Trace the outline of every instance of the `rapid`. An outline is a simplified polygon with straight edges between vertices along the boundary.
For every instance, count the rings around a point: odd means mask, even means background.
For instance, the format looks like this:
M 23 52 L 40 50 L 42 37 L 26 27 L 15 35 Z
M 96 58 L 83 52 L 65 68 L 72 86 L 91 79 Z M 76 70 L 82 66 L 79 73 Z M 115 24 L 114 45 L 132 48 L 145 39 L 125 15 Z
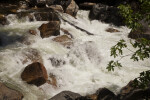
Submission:
M 129 49 L 134 50 L 130 43 L 130 39 L 128 38 L 128 34 L 131 30 L 124 26 L 118 27 L 95 20 L 91 21 L 88 19 L 88 15 L 89 11 L 79 10 L 76 18 L 70 16 L 66 14 L 59 14 L 62 18 L 68 21 L 61 20 L 61 25 L 60 27 L 68 31 L 73 37 L 73 44 L 69 49 L 60 44 L 52 40 L 54 36 L 47 38 L 41 38 L 38 28 L 42 24 L 48 22 L 44 22 L 39 21 L 29 22 L 28 18 L 17 19 L 16 15 L 8 15 L 7 18 L 11 24 L 0 27 L 0 36 L 4 38 L 2 38 L 2 46 L 0 46 L 0 80 L 9 86 L 20 91 L 24 96 L 24 100 L 47 100 L 58 93 L 64 90 L 67 90 L 78 93 L 82 95 L 85 95 L 93 93 L 99 88 L 105 87 L 116 93 L 118 93 L 121 87 L 125 86 L 129 81 L 139 76 L 140 72 L 150 69 L 150 63 L 148 60 L 135 62 L 129 58 L 130 56 L 125 57 L 120 60 L 123 66 L 121 69 L 115 68 L 115 72 L 110 72 L 106 69 L 107 65 L 110 60 L 114 60 L 114 58 L 110 56 L 110 48 L 116 44 L 120 39 L 126 40 L 128 45 Z M 43 63 L 46 68 L 48 75 L 55 75 L 57 82 L 57 86 L 53 86 L 47 83 L 39 87 L 34 86 L 28 84 L 21 79 L 21 74 L 26 66 L 32 63 L 29 59 L 26 63 L 22 63 L 25 57 L 25 53 L 31 55 L 31 50 L 37 50 L 39 53 L 43 61 Z M 85 31 L 81 31 L 68 23 L 69 22 L 93 34 L 94 35 L 88 35 Z M 114 28 L 120 31 L 113 33 L 106 32 L 106 28 Z M 29 29 L 34 29 L 37 31 L 38 35 L 35 36 L 28 33 Z M 53 58 L 59 60 L 59 64 L 54 64 L 49 58 Z M 124 55 L 132 53 L 129 50 L 125 49 L 124 51 Z M 61 35 L 64 35 L 63 31 L 60 31 Z

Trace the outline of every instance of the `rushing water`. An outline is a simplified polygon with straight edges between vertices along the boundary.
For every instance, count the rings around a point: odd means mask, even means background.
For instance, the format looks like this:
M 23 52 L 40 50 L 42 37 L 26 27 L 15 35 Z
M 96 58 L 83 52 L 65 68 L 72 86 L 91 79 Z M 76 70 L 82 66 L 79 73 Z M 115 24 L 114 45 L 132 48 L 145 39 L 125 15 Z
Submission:
M 79 93 L 82 95 L 93 93 L 99 88 L 104 87 L 108 88 L 116 93 L 120 90 L 119 89 L 125 85 L 131 80 L 138 76 L 140 72 L 146 70 L 150 69 L 150 62 L 147 60 L 138 62 L 134 62 L 127 57 L 120 60 L 123 66 L 121 69 L 116 68 L 114 72 L 108 72 L 106 69 L 108 62 L 113 59 L 110 55 L 110 48 L 117 43 L 118 40 L 123 39 L 127 41 L 127 44 L 132 51 L 133 49 L 129 42 L 131 40 L 127 36 L 131 29 L 124 27 L 117 27 L 94 20 L 95 21 L 89 21 L 88 16 L 89 11 L 79 11 L 76 19 L 63 13 L 62 17 L 72 23 L 81 28 L 86 30 L 95 35 L 89 35 L 81 30 L 77 29 L 66 22 L 62 21 L 61 24 L 61 28 L 68 30 L 72 34 L 73 38 L 74 45 L 69 49 L 64 47 L 58 43 L 51 40 L 55 37 L 46 38 L 42 39 L 39 34 L 39 32 L 37 29 L 41 24 L 47 22 L 41 22 L 35 21 L 30 23 L 27 18 L 18 19 L 13 15 L 9 15 L 8 18 L 11 23 L 7 26 L 0 27 L 0 37 L 2 37 L 2 45 L 0 48 L 0 80 L 7 84 L 11 87 L 16 89 L 20 91 L 25 95 L 24 100 L 46 100 L 50 98 L 56 94 L 64 90 L 68 90 Z M 57 83 L 57 87 L 51 85 L 47 83 L 39 87 L 33 86 L 35 85 L 30 85 L 22 81 L 20 77 L 22 72 L 26 66 L 32 62 L 29 60 L 24 63 L 22 61 L 26 58 L 25 54 L 31 54 L 30 50 L 37 50 L 40 54 L 43 60 L 43 63 L 45 66 L 49 75 L 51 74 L 56 76 Z M 111 33 L 104 31 L 108 28 L 115 28 L 121 32 Z M 51 62 L 50 58 L 54 58 L 62 61 L 63 62 L 57 65 Z M 28 31 L 30 29 L 36 29 L 38 33 L 36 36 L 30 35 Z M 124 53 L 129 55 L 130 51 L 129 50 L 125 50 Z M 65 34 L 62 32 L 61 30 L 61 34 Z

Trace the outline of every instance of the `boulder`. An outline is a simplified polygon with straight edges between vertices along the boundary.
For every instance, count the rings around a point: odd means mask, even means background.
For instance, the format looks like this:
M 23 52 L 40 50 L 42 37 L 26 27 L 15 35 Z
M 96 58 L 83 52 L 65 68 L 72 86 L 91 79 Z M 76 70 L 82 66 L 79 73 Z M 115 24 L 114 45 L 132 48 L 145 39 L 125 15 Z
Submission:
M 53 11 L 52 12 L 52 8 L 51 10 L 47 9 L 48 10 L 50 11 L 48 12 L 43 11 L 34 13 L 35 19 L 38 21 L 59 21 L 59 18 L 57 14 Z
M 77 100 L 77 98 L 81 97 L 81 95 L 70 91 L 63 91 L 61 92 L 50 99 L 48 100 Z
M 62 35 L 60 36 L 59 36 L 53 39 L 53 41 L 57 42 L 61 44 L 66 47 L 70 47 L 73 43 L 71 38 L 66 35 Z
M 63 14 L 64 11 L 61 5 L 52 5 L 48 7 L 51 8 L 56 11 L 62 12 Z
M 22 80 L 27 82 L 29 84 L 33 84 L 37 86 L 41 86 L 42 84 L 46 83 L 46 82 L 48 78 L 47 72 L 43 64 L 42 64 L 38 62 L 35 62 L 31 64 L 25 67 L 25 68 L 21 75 Z
M 101 89 L 97 90 L 96 95 L 97 93 L 97 100 L 117 100 L 117 98 L 115 94 L 106 88 L 99 88 Z
M 99 4 L 94 5 L 92 9 L 90 11 L 89 16 L 90 20 L 99 20 L 103 22 L 113 24 L 117 26 L 119 26 L 124 25 L 122 16 L 119 14 L 119 9 L 116 7 L 109 6 L 102 4 L 99 3 Z
M 133 81 L 130 81 L 127 85 L 120 90 L 120 94 L 118 95 L 121 100 L 142 100 L 146 97 L 149 97 L 150 100 L 150 87 L 146 89 L 142 89 L 133 87 Z
M 3 84 L 4 83 L 0 83 L 0 100 L 22 100 L 23 98 L 23 94 L 18 91 L 11 89 Z
M 67 9 L 64 9 L 65 13 L 69 14 L 75 17 L 79 9 L 78 5 L 76 4 L 74 0 L 71 0 L 70 4 L 65 8 Z
M 39 28 L 41 37 L 43 38 L 47 38 L 51 36 L 55 36 L 60 35 L 60 22 L 58 21 L 50 21 L 50 22 L 46 24 L 42 24 Z

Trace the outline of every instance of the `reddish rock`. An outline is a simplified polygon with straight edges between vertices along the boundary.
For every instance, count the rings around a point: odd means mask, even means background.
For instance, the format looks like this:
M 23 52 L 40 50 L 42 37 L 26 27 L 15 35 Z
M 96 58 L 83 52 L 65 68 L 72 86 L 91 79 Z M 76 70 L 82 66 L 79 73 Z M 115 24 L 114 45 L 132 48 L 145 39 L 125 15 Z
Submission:
M 72 39 L 73 37 L 71 33 L 69 33 L 69 31 L 62 28 L 61 29 L 61 30 L 64 34 L 69 35 Z
M 106 28 L 106 31 L 112 33 L 117 32 L 121 32 L 116 29 L 112 28 L 108 28 L 107 30 Z
M 37 62 L 33 63 L 29 65 L 26 67 L 25 68 L 21 75 L 22 80 L 26 81 L 28 84 L 33 84 L 37 86 L 39 86 L 45 83 L 46 83 L 46 82 L 48 78 L 47 72 L 43 64 L 39 63 L 40 62 Z
M 50 22 L 46 24 L 42 24 L 39 28 L 41 37 L 44 38 L 46 38 L 52 36 L 56 36 L 60 34 L 60 22 L 58 21 L 50 21 Z
M 36 30 L 29 30 L 29 33 L 32 35 L 37 35 L 37 34 Z
M 51 76 L 49 76 L 51 80 L 47 80 L 49 81 L 46 83 L 53 85 L 51 86 L 57 87 L 57 83 L 56 76 L 52 74 L 49 75 Z
M 61 5 L 52 5 L 48 7 L 51 8 L 55 10 L 60 12 L 64 12 L 64 11 Z
M 73 43 L 71 38 L 66 35 L 61 35 L 63 36 L 59 36 L 53 39 L 53 41 L 57 42 L 63 45 L 63 46 L 68 47 L 71 45 L 73 44 L 71 43 Z
M 65 13 L 69 14 L 75 17 L 79 9 L 78 5 L 76 4 L 74 0 L 71 0 L 71 2 L 65 10 Z
M 5 84 L 0 83 L 0 100 L 22 100 L 23 98 L 23 94 L 15 90 L 11 89 L 4 85 Z

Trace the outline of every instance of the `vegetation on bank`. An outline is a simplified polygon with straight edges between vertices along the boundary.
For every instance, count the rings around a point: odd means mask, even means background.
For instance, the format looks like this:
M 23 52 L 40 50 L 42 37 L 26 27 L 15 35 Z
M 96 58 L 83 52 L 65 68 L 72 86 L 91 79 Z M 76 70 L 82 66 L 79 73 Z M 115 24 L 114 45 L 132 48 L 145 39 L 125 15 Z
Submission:
M 148 40 L 144 38 L 139 38 L 135 40 L 137 41 L 132 41 L 130 42 L 134 49 L 134 51 L 133 51 L 128 48 L 125 40 L 120 40 L 116 45 L 111 48 L 111 56 L 113 56 L 115 58 L 120 57 L 120 59 L 115 61 L 114 60 L 110 61 L 107 67 L 108 71 L 114 71 L 114 68 L 117 67 L 119 68 L 122 67 L 121 63 L 119 61 L 123 58 L 127 56 L 131 56 L 130 60 L 136 61 L 148 59 L 150 59 L 150 40 Z M 138 0 L 137 4 L 133 6 L 132 6 L 129 4 L 122 4 L 118 7 L 120 10 L 120 14 L 124 17 L 125 21 L 125 23 L 128 27 L 132 29 L 131 31 L 140 30 L 138 29 L 142 30 L 143 28 L 143 24 L 140 22 L 143 21 L 144 23 L 148 23 L 148 27 L 150 27 L 150 0 Z M 150 70 L 142 72 L 141 72 L 139 77 L 134 80 L 134 86 L 138 87 L 139 88 L 144 88 L 144 89 L 148 87 L 150 83 Z M 123 49 L 127 49 L 132 52 L 130 53 L 132 54 L 124 55 L 123 50 Z M 143 31 L 138 31 L 141 32 Z M 137 34 L 139 34 L 138 32 Z

